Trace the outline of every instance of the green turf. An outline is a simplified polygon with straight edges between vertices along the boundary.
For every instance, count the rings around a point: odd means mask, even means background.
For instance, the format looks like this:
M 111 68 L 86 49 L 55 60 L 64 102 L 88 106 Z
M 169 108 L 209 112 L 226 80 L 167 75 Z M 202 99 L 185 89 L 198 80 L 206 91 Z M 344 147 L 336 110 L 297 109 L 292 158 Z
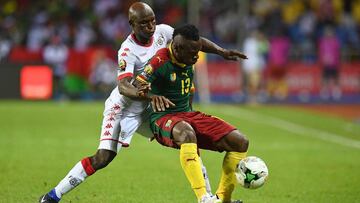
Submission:
M 307 202 L 321 203 L 336 202 L 349 203 L 360 202 L 360 148 L 348 146 L 341 141 L 326 140 L 327 135 L 344 137 L 354 142 L 360 142 L 360 126 L 337 118 L 331 118 L 291 109 L 287 107 L 254 107 L 221 105 L 201 106 L 197 105 L 196 108 L 223 118 L 236 126 L 250 138 L 249 155 L 255 155 L 263 158 L 269 167 L 270 177 L 265 186 L 257 190 L 249 190 L 237 187 L 233 197 L 242 199 L 247 203 L 285 203 Z M 0 203 L 19 203 L 36 202 L 39 196 L 55 186 L 80 159 L 94 153 L 97 147 L 103 108 L 103 103 L 67 103 L 0 101 Z M 70 202 L 97 203 L 101 202 L 136 203 L 144 202 L 157 203 L 186 203 L 197 202 L 181 169 L 178 157 L 178 151 L 160 146 L 155 142 L 150 142 L 139 136 L 135 136 L 131 147 L 122 151 L 116 159 L 105 169 L 98 172 L 73 191 L 65 196 L 62 202 Z M 207 167 L 214 191 L 219 179 L 223 154 L 203 151 L 202 158 Z M 317 133 L 326 136 L 321 138 L 317 137 Z

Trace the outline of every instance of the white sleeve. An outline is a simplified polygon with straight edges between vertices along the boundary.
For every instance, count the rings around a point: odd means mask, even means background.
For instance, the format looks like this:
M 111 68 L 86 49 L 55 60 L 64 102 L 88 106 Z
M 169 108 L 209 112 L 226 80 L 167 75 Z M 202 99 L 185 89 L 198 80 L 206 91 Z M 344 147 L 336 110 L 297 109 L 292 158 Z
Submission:
M 133 77 L 134 73 L 134 69 L 136 60 L 136 57 L 129 48 L 124 47 L 120 47 L 122 48 L 118 51 L 118 63 L 117 76 L 118 80 L 119 80 L 125 77 Z
M 158 28 L 165 38 L 165 40 L 167 44 L 172 40 L 172 36 L 173 34 L 174 28 L 166 24 L 161 24 L 157 26 L 159 27 Z

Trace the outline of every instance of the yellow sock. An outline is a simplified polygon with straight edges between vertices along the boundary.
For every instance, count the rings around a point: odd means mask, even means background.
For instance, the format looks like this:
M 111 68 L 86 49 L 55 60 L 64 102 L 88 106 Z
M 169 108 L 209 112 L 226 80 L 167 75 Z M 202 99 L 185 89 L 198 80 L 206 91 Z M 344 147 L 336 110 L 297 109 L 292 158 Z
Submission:
M 202 173 L 201 165 L 197 151 L 197 144 L 193 143 L 186 143 L 181 145 L 180 152 L 180 159 L 181 165 L 189 182 L 190 182 L 191 186 L 197 197 L 199 200 L 203 195 L 207 194 L 206 193 L 205 181 Z
M 218 188 L 216 192 L 217 196 L 223 201 L 231 201 L 231 195 L 233 191 L 236 184 L 235 169 L 240 160 L 246 157 L 246 152 L 227 152 L 225 155 L 223 162 L 222 169 L 222 174 Z

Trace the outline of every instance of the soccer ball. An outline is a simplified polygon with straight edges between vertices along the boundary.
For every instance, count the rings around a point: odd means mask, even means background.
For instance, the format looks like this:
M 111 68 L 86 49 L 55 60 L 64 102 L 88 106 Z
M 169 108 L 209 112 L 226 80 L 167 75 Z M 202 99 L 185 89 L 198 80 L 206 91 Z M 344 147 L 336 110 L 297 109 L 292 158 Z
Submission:
M 269 173 L 268 174 L 268 169 L 264 161 L 261 159 L 257 157 L 253 156 L 249 156 L 244 159 L 241 160 L 237 166 L 235 173 L 237 180 L 239 184 L 246 188 L 255 189 L 260 187 L 264 184 L 268 177 Z

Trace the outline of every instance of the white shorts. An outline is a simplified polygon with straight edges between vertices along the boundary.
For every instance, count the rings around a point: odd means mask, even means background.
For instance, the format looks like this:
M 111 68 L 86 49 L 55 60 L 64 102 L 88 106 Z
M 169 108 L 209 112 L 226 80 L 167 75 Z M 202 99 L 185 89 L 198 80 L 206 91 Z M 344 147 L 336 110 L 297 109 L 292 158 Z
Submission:
M 100 138 L 100 143 L 98 149 L 103 149 L 110 150 L 115 152 L 119 152 L 122 147 L 129 147 L 130 143 L 135 132 L 139 129 L 140 134 L 146 137 L 152 137 L 153 135 L 150 129 L 149 116 L 150 108 L 147 108 L 142 114 L 138 115 L 133 115 L 129 116 L 124 114 L 121 109 L 122 108 L 119 104 L 113 103 L 108 100 L 105 103 L 105 109 L 103 114 L 103 118 L 102 127 Z

